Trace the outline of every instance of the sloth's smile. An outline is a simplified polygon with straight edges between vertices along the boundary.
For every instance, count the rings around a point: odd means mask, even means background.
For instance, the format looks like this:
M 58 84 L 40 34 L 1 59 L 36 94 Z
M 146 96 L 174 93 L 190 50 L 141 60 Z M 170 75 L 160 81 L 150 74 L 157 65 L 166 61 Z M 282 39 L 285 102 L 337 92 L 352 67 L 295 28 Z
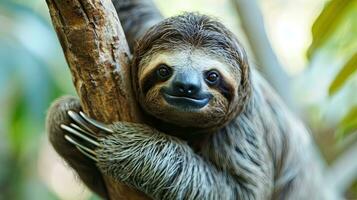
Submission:
M 164 98 L 168 104 L 173 105 L 173 106 L 185 109 L 199 109 L 207 105 L 211 97 L 209 96 L 201 98 L 193 98 L 181 96 L 176 96 L 165 93 L 163 93 Z

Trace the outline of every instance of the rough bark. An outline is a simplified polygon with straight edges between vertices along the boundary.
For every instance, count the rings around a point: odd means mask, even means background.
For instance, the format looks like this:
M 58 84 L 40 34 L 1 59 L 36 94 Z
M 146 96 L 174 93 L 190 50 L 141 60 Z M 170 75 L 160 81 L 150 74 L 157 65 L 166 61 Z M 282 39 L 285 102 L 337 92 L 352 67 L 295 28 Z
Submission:
M 129 49 L 121 26 L 115 10 L 110 0 L 46 0 L 54 27 L 56 31 L 61 44 L 72 75 L 72 79 L 80 99 L 84 111 L 93 118 L 107 123 L 115 121 L 139 121 L 140 116 L 133 97 L 130 83 L 129 56 Z M 119 183 L 115 182 L 109 177 L 104 177 L 110 199 L 148 199 L 144 194 Z

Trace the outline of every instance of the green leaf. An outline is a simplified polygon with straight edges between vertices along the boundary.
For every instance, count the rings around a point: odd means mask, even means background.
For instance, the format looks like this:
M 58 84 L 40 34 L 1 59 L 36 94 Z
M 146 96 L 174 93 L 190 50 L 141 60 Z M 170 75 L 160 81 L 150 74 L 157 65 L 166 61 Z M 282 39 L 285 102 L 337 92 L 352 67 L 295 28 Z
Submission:
M 357 106 L 356 106 L 352 108 L 341 121 L 338 126 L 336 134 L 339 138 L 343 137 L 355 131 L 357 131 Z
M 357 0 L 332 0 L 327 3 L 325 7 L 321 13 L 315 21 L 312 27 L 312 42 L 307 52 L 307 55 L 310 60 L 315 51 L 317 49 L 322 46 L 327 39 L 331 36 L 340 24 L 348 9 L 351 4 L 356 2 Z
M 352 75 L 357 69 L 357 51 L 343 67 L 336 76 L 329 88 L 329 94 L 330 96 L 336 93 L 345 83 Z

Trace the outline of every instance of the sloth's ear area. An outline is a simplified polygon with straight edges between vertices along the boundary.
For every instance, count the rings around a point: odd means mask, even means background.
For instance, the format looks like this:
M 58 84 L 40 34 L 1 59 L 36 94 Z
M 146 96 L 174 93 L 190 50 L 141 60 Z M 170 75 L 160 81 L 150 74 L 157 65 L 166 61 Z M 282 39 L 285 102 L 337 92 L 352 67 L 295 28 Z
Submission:
M 112 134 L 114 131 L 107 125 L 103 123 L 97 121 L 85 115 L 83 112 L 77 113 L 73 111 L 68 111 L 68 114 L 73 121 L 73 122 L 68 125 L 62 124 L 60 126 L 67 134 L 64 136 L 67 141 L 72 144 L 82 153 L 89 158 L 96 162 L 97 162 L 97 155 L 95 149 L 102 147 L 99 141 L 98 142 L 100 136 L 96 133 Z

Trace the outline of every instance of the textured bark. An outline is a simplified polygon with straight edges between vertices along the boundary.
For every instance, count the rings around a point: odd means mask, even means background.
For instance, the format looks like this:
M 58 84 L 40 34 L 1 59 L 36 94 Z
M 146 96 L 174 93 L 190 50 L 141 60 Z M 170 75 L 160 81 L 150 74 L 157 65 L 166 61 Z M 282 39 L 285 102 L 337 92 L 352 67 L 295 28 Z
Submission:
M 55 29 L 62 46 L 66 59 L 70 69 L 75 87 L 80 98 L 83 109 L 88 115 L 97 120 L 109 123 L 115 121 L 139 121 L 140 116 L 133 97 L 130 83 L 129 56 L 129 49 L 121 26 L 115 10 L 110 0 L 46 0 L 52 20 Z M 104 177 L 110 199 L 148 199 L 144 194 L 119 183 L 115 182 L 109 177 Z

